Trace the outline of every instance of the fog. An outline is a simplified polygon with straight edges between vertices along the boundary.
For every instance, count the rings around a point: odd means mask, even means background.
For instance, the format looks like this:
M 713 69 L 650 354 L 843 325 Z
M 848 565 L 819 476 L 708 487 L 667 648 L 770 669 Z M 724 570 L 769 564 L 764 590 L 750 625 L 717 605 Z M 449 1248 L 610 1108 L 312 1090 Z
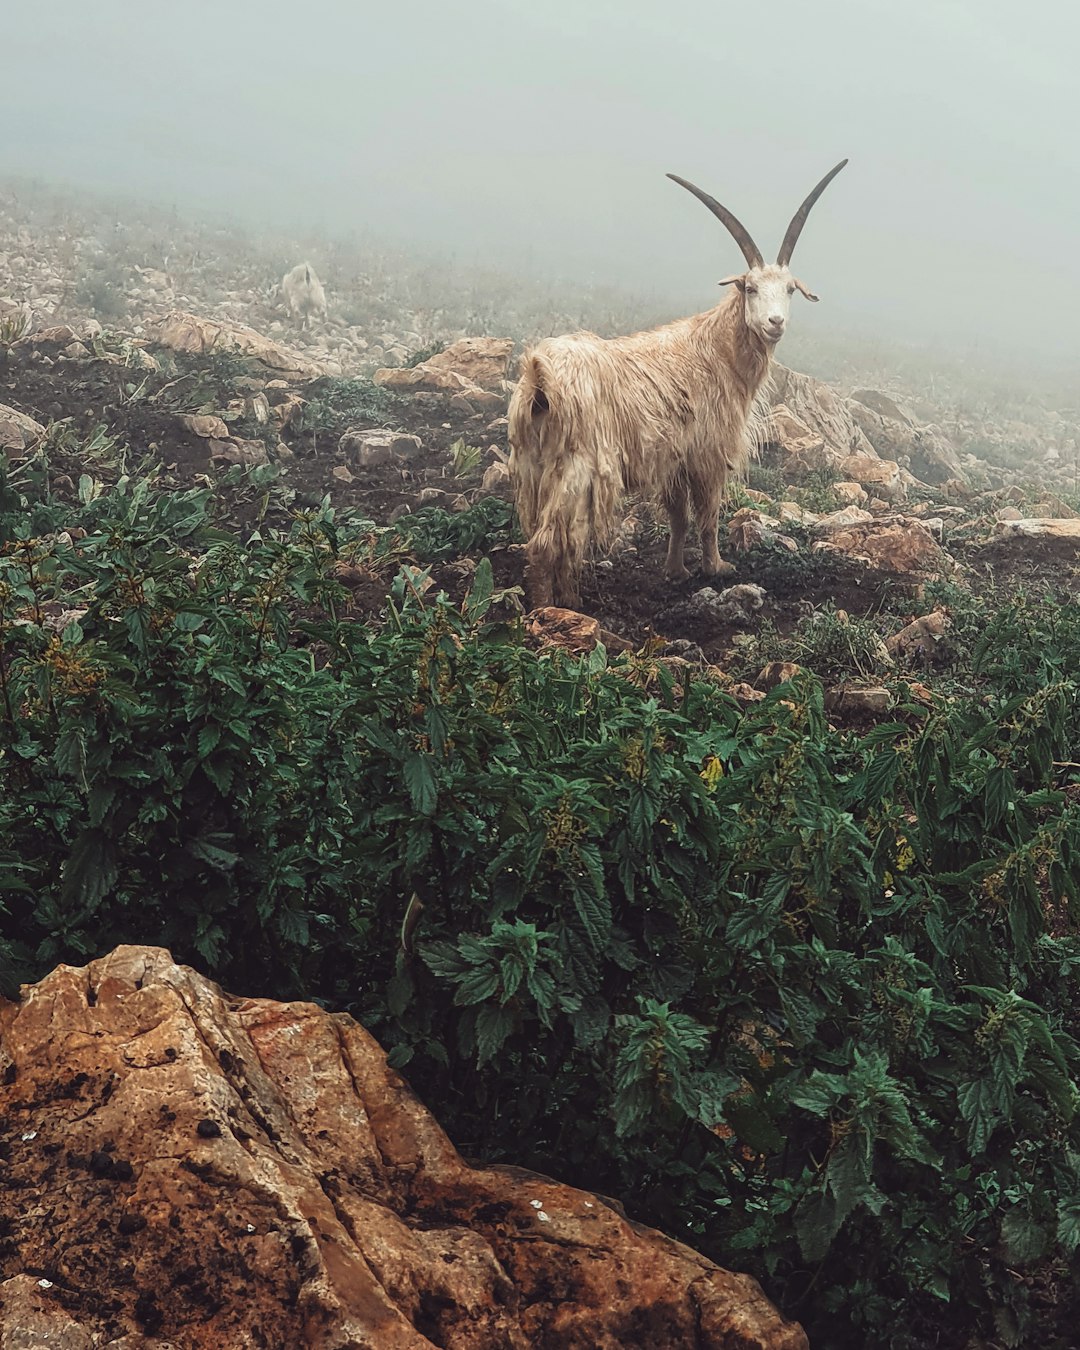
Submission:
M 1074 243 L 1080 211 L 1079 96 L 1073 70 L 1080 15 L 1063 0 L 918 0 L 902 6 L 886 0 L 778 0 L 739 6 L 714 0 L 473 0 L 469 3 L 239 0 L 133 5 L 130 0 L 56 0 L 48 6 L 5 6 L 0 174 L 19 174 L 277 226 L 346 234 L 358 229 L 469 263 L 490 261 L 529 278 L 615 284 L 679 310 L 714 304 L 717 280 L 741 264 L 736 245 L 698 202 L 663 176 L 669 170 L 693 180 L 731 207 L 772 257 L 792 212 L 816 180 L 843 156 L 852 160 L 814 209 L 795 256 L 795 269 L 824 301 L 793 316 L 796 328 L 1004 351 L 1028 363 L 1073 361 L 1080 350 L 1071 322 L 1080 294 L 1080 262 Z

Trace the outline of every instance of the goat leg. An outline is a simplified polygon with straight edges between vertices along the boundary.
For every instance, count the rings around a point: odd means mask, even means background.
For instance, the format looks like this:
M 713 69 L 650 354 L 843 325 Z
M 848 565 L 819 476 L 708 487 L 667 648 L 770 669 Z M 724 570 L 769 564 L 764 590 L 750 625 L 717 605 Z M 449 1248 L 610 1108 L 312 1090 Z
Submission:
M 688 525 L 688 504 L 687 491 L 685 485 L 677 485 L 668 489 L 664 495 L 664 505 L 669 518 L 669 543 L 665 568 L 665 576 L 668 581 L 675 582 L 686 580 L 690 575 L 685 565 L 684 549 Z

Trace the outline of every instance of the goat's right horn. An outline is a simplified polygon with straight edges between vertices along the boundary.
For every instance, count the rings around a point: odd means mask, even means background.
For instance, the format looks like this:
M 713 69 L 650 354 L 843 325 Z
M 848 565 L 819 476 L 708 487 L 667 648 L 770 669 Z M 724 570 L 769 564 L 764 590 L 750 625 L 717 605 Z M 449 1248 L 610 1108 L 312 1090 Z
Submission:
M 807 197 L 798 210 L 790 223 L 781 245 L 777 260 L 778 265 L 785 266 L 790 262 L 794 249 L 810 211 L 827 186 L 832 180 L 849 161 L 846 157 L 822 179 Z
M 733 214 L 711 196 L 690 182 L 672 173 L 667 173 L 667 177 L 685 188 L 698 198 L 725 226 L 738 244 L 749 267 L 758 268 L 764 265 L 763 256 L 747 230 Z

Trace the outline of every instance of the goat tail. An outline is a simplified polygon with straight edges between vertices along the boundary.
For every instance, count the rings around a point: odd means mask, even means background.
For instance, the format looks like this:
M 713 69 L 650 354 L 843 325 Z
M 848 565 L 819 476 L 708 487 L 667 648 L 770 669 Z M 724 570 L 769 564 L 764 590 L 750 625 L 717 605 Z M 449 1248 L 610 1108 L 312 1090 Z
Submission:
M 533 607 L 555 603 L 572 606 L 578 603 L 577 578 L 591 542 L 606 544 L 614 533 L 622 481 L 618 454 L 604 453 L 602 441 L 591 426 L 583 439 L 580 433 L 588 423 L 573 416 L 572 397 L 566 395 L 543 353 L 527 352 L 508 412 L 511 478 L 519 520 L 526 536 L 527 592 Z
M 525 535 L 529 538 L 534 532 L 538 522 L 540 502 L 539 495 L 543 472 L 544 418 L 550 414 L 550 406 L 544 388 L 544 377 L 541 362 L 530 352 L 523 358 L 520 378 L 512 396 L 508 410 L 509 472 L 519 519 Z

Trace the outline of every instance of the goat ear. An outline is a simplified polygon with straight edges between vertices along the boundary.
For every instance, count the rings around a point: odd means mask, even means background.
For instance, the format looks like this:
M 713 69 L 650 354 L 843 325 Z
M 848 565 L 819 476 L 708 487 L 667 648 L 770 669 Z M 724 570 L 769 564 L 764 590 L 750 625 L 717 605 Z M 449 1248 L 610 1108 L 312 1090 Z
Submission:
M 808 300 L 815 303 L 819 300 L 819 296 L 810 291 L 808 287 L 802 281 L 795 278 L 794 283 L 799 292 Z
M 720 281 L 717 285 L 721 286 L 736 285 L 741 292 L 745 287 L 745 273 L 740 275 L 730 276 Z

